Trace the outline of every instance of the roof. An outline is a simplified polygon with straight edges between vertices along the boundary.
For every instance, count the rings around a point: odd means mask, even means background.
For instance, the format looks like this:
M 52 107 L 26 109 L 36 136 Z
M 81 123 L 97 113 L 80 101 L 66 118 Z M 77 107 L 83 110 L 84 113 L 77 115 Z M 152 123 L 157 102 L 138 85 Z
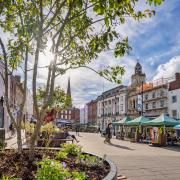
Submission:
M 180 124 L 180 122 L 170 117 L 165 115 L 166 114 L 161 114 L 160 116 L 153 120 L 147 122 L 143 122 L 142 125 L 151 126 L 163 126 L 161 125 L 170 126 L 174 126 L 178 124 Z
M 125 125 L 132 126 L 137 126 L 142 124 L 142 123 L 150 121 L 149 119 L 143 116 L 141 116 L 131 121 L 126 122 Z

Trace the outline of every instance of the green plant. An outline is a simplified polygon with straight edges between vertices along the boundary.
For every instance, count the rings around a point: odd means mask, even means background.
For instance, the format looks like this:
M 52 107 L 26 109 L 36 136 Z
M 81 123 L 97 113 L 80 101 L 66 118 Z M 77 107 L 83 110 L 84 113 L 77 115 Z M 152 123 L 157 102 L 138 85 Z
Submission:
M 18 180 L 20 179 L 15 177 L 13 178 L 3 175 L 2 178 L 2 180 Z
M 83 180 L 87 179 L 87 174 L 86 176 L 85 172 L 79 172 L 76 171 L 72 172 L 72 179 L 75 180 Z
M 164 128 L 165 127 L 160 127 L 160 134 L 163 135 L 165 133 Z
M 68 170 L 64 168 L 60 162 L 53 160 L 48 159 L 44 159 L 44 160 L 38 163 L 41 167 L 42 168 L 38 169 L 37 174 L 37 180 L 63 180 L 67 179 L 72 176 L 71 175 L 68 171 Z
M 67 157 L 68 153 L 67 152 L 59 151 L 56 156 L 56 159 L 61 160 Z
M 62 147 L 62 151 L 74 156 L 78 156 L 80 153 L 81 155 L 82 149 L 83 148 L 75 144 L 62 144 L 61 147 Z
M 82 154 L 78 157 L 77 162 L 78 163 L 79 163 L 83 165 L 90 166 L 102 166 L 103 164 L 103 159 L 98 158 L 100 157 L 90 155 L 88 154 Z

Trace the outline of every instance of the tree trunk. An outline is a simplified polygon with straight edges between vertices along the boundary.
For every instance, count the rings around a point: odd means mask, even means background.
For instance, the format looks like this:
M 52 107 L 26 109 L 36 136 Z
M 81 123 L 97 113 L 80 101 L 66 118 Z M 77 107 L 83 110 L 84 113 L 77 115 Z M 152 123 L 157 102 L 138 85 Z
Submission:
M 20 153 L 21 155 L 22 151 L 22 142 L 21 131 L 21 127 L 18 126 L 17 129 L 17 141 L 18 149 L 18 153 Z

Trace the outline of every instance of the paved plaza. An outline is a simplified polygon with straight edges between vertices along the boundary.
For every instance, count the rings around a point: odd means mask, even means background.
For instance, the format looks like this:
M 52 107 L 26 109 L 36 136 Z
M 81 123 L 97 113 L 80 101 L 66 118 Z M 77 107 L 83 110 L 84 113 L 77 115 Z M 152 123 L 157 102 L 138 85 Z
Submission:
M 176 147 L 172 148 L 168 147 L 163 148 L 157 147 L 152 147 L 146 144 L 132 143 L 128 141 L 124 141 L 115 139 L 112 139 L 112 145 L 104 144 L 103 142 L 104 138 L 101 137 L 100 134 L 84 133 L 80 133 L 80 137 L 76 137 L 80 140 L 79 144 L 83 146 L 83 150 L 89 152 L 97 154 L 102 156 L 105 154 L 112 160 L 116 163 L 118 170 L 118 174 L 125 175 L 128 179 L 133 180 L 180 180 L 180 147 Z

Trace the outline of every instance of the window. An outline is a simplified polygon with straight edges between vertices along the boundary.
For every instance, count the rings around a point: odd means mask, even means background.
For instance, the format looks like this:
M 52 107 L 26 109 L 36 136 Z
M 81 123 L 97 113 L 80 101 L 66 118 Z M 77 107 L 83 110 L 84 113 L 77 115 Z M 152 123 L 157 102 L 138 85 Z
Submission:
M 121 111 L 123 111 L 123 104 L 121 104 L 120 109 L 121 107 Z
M 172 96 L 172 103 L 176 103 L 177 101 L 177 96 Z
M 164 95 L 164 91 L 162 89 L 160 92 L 160 96 L 163 97 Z
M 177 118 L 177 110 L 172 110 L 172 114 L 173 118 Z
M 148 98 L 148 94 L 146 94 L 145 97 L 146 101 Z
M 148 103 L 146 103 L 145 106 L 146 109 L 148 109 Z
M 61 119 L 63 119 L 63 115 L 61 115 Z
M 153 102 L 152 105 L 153 109 L 156 108 L 156 102 Z
M 67 119 L 67 115 L 65 115 L 65 119 Z
M 161 100 L 160 103 L 160 107 L 164 107 L 164 100 Z
M 155 92 L 152 93 L 152 98 L 155 98 Z
M 69 110 L 69 114 L 71 114 L 71 110 Z

